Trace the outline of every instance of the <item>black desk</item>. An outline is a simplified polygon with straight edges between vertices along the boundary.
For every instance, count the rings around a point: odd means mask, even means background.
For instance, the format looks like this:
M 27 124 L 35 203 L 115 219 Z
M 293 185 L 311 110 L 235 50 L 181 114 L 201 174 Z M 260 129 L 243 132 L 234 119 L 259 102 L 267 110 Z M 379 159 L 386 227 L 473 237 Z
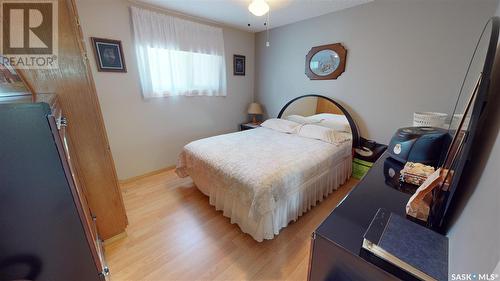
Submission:
M 389 158 L 385 152 L 377 161 L 361 181 L 326 219 L 322 223 L 313 234 L 309 272 L 309 280 L 333 280 L 337 281 L 352 280 L 358 281 L 395 280 L 399 279 L 362 258 L 361 251 L 363 236 L 376 212 L 380 207 L 405 217 L 405 207 L 409 199 L 416 188 L 410 185 L 398 185 L 399 172 L 403 166 Z

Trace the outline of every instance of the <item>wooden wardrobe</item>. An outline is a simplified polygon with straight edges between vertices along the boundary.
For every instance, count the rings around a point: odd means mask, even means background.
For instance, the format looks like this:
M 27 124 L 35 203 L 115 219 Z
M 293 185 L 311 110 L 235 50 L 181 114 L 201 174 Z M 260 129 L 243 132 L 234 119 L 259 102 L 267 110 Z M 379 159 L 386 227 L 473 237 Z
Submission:
M 26 69 L 18 71 L 29 88 L 35 93 L 55 93 L 69 123 L 68 130 L 70 151 L 75 167 L 76 178 L 86 197 L 93 215 L 97 218 L 98 233 L 102 239 L 108 239 L 124 232 L 128 222 L 109 145 L 89 62 L 79 21 L 76 4 L 73 0 L 58 0 L 58 35 L 59 45 L 58 58 L 59 68 L 54 70 Z

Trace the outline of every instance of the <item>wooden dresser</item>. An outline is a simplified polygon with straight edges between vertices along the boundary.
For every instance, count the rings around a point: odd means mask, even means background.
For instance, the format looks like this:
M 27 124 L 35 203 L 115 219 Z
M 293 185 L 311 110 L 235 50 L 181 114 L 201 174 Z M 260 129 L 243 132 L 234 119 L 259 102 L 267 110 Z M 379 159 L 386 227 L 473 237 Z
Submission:
M 0 97 L 0 235 L 0 280 L 104 280 L 108 273 L 103 254 L 101 242 L 96 230 L 95 219 L 88 206 L 86 193 L 79 184 L 69 150 L 66 129 L 68 124 L 60 107 L 56 95 L 40 94 L 34 101 L 31 95 L 4 97 Z

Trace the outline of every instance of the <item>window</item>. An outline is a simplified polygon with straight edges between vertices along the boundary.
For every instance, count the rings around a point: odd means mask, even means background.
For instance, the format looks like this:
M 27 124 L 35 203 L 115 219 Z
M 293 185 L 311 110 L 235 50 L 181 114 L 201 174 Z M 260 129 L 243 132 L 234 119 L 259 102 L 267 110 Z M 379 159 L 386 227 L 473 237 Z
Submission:
M 226 72 L 224 48 L 222 29 L 185 20 L 143 9 L 132 7 L 132 18 L 134 30 L 135 45 L 142 91 L 145 98 L 156 97 L 185 95 L 190 96 L 226 96 Z

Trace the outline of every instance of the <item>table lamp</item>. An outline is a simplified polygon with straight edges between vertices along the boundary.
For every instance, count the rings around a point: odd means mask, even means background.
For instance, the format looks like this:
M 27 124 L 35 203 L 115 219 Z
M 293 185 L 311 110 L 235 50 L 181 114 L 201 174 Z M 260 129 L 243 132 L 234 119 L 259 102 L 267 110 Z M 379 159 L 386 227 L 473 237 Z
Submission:
M 263 113 L 262 109 L 259 103 L 254 102 L 249 105 L 247 112 L 250 115 L 252 115 L 252 123 L 255 124 L 257 123 L 256 116 L 258 115 L 262 115 Z

